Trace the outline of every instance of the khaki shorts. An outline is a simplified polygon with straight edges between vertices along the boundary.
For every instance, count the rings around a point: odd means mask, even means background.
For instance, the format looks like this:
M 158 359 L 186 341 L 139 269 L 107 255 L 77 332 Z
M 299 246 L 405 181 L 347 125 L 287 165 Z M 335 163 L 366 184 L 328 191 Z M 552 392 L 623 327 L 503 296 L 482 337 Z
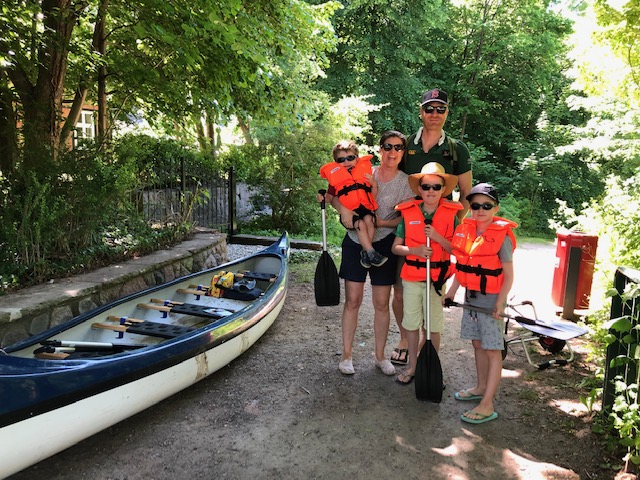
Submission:
M 403 280 L 403 317 L 402 326 L 407 330 L 414 331 L 422 327 L 426 329 L 426 323 L 424 320 L 426 289 L 426 282 L 416 282 Z M 433 333 L 442 333 L 444 326 L 444 314 L 443 307 L 441 303 L 441 297 L 436 293 L 432 283 L 430 282 L 431 291 L 430 294 L 430 331 Z

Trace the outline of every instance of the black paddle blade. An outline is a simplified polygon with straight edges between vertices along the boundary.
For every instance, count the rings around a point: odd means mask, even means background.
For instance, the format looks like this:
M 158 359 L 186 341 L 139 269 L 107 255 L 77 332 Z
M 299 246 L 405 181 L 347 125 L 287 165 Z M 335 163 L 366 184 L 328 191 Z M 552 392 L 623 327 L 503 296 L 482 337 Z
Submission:
M 314 281 L 315 297 L 317 306 L 332 306 L 339 305 L 340 301 L 340 286 L 338 274 L 335 264 L 328 251 L 323 251 L 316 268 Z
M 440 403 L 442 399 L 443 387 L 443 378 L 441 364 L 436 350 L 430 340 L 426 340 L 424 345 L 420 352 L 417 362 L 415 374 L 415 386 L 416 396 L 418 400 L 428 400 L 435 403 Z

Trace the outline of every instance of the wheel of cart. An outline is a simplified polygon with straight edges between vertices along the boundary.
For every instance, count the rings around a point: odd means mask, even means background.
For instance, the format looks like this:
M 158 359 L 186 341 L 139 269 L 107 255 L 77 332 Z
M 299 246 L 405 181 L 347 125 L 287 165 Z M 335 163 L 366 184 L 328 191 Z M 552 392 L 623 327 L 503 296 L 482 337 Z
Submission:
M 545 336 L 540 336 L 539 342 L 543 349 L 553 354 L 556 354 L 562 351 L 566 344 L 566 341 L 556 339 L 551 337 Z

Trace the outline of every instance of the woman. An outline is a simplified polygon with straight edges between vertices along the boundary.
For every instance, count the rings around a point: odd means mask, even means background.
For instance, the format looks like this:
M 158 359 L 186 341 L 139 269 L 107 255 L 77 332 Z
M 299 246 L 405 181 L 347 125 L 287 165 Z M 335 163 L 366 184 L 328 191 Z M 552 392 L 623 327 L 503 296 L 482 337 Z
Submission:
M 391 253 L 391 247 L 395 237 L 395 230 L 401 218 L 398 212 L 394 210 L 395 205 L 411 197 L 412 193 L 408 184 L 407 175 L 398 169 L 398 165 L 402 159 L 406 145 L 406 137 L 398 131 L 387 131 L 380 138 L 380 149 L 381 165 L 375 169 L 373 175 L 378 184 L 376 224 L 373 246 L 377 252 L 388 257 L 388 261 L 378 268 L 367 269 L 360 264 L 360 246 L 352 224 L 353 212 L 342 207 L 335 196 L 331 203 L 340 213 L 342 222 L 348 230 L 342 244 L 342 260 L 339 274 L 345 283 L 345 302 L 342 315 L 342 329 L 343 351 L 338 371 L 346 375 L 354 374 L 352 352 L 359 311 L 363 299 L 365 282 L 368 274 L 371 278 L 374 313 L 375 364 L 386 375 L 395 375 L 395 368 L 385 356 L 385 349 L 390 322 L 389 301 L 391 288 L 397 281 L 397 257 Z

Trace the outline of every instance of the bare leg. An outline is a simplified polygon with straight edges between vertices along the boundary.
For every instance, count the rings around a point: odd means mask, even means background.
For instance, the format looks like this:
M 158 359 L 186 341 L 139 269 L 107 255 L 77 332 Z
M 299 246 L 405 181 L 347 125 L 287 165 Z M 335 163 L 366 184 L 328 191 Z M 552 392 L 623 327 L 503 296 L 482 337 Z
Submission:
M 352 359 L 352 351 L 358 319 L 359 309 L 363 299 L 364 287 L 364 283 L 356 282 L 345 280 L 345 295 L 346 297 L 342 315 L 342 329 L 343 349 L 342 360 Z
M 403 293 L 402 286 L 394 285 L 393 290 L 393 295 L 391 304 L 395 319 L 400 335 L 400 339 L 396 348 L 398 350 L 408 349 L 408 340 L 406 331 L 402 325 L 403 313 L 403 302 L 402 297 Z M 400 354 L 396 352 L 392 356 L 393 359 L 399 359 Z M 402 356 L 406 355 L 406 353 Z
M 369 214 L 363 218 L 357 221 L 355 225 L 356 232 L 359 242 L 363 249 L 367 252 L 373 249 L 372 240 L 375 229 L 372 218 Z
M 481 354 L 482 360 L 481 362 L 484 369 L 483 377 L 483 393 L 476 393 L 473 388 L 469 391 L 478 394 L 483 394 L 483 398 L 477 406 L 463 415 L 473 419 L 478 419 L 485 416 L 491 415 L 494 411 L 494 399 L 498 389 L 501 380 L 502 370 L 502 352 L 499 350 L 486 350 L 480 349 L 483 353 Z M 481 385 L 479 380 L 478 389 Z
M 398 379 L 401 383 L 405 383 L 409 381 L 409 377 L 415 375 L 418 353 L 419 330 L 406 330 L 407 337 L 408 343 L 408 348 L 409 352 L 408 357 L 409 362 L 407 368 L 399 376 L 398 374 Z
M 430 336 L 431 338 L 431 342 L 437 352 L 438 352 L 440 348 L 441 338 L 441 334 L 438 332 L 431 332 Z
M 375 352 L 376 360 L 379 362 L 385 359 L 385 349 L 389 330 L 390 320 L 389 300 L 391 288 L 391 285 L 372 285 L 372 296 L 374 311 L 374 325 L 375 347 Z

